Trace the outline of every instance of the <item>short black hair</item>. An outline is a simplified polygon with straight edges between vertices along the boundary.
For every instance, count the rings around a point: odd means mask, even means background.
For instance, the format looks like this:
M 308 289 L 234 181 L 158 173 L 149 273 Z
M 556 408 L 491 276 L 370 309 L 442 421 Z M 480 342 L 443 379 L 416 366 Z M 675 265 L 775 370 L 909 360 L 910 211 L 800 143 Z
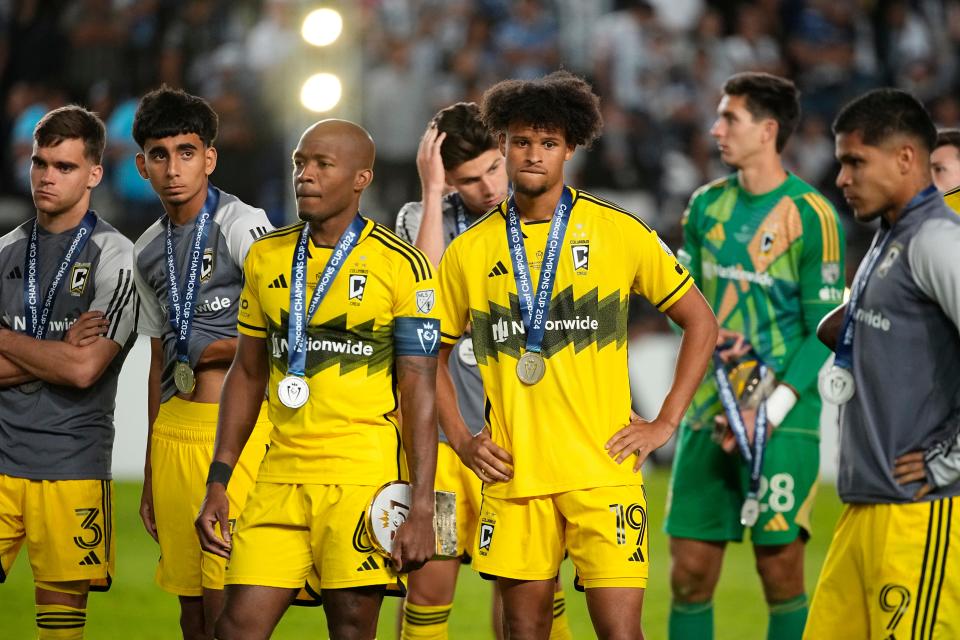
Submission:
M 196 133 L 206 147 L 212 146 L 218 132 L 218 116 L 204 99 L 165 85 L 144 95 L 139 104 L 133 123 L 133 138 L 142 149 L 149 138 L 157 139 L 186 134 Z
M 498 148 L 497 140 L 480 119 L 480 111 L 478 105 L 472 102 L 459 102 L 441 110 L 434 116 L 433 121 L 439 132 L 445 133 L 446 137 L 441 144 L 440 153 L 444 168 L 449 171 L 468 161 L 472 160 L 490 150 Z
M 745 72 L 734 75 L 727 79 L 723 87 L 723 93 L 730 96 L 744 96 L 746 100 L 746 107 L 755 120 L 769 118 L 778 122 L 778 128 L 776 143 L 776 152 L 781 154 L 790 137 L 797 128 L 801 112 L 799 100 L 799 92 L 792 81 L 768 73 L 758 72 Z
M 536 80 L 505 80 L 488 89 L 483 95 L 480 108 L 480 117 L 489 130 L 497 134 L 505 132 L 510 125 L 519 123 L 541 129 L 562 130 L 568 144 L 588 146 L 600 135 L 603 124 L 598 97 L 586 81 L 566 71 L 558 71 Z
M 933 149 L 934 150 L 944 146 L 955 146 L 960 152 L 960 129 L 954 129 L 943 129 L 939 130 L 937 136 Z
M 937 136 L 936 128 L 927 110 L 919 100 L 908 92 L 891 88 L 883 88 L 870 91 L 854 99 L 843 107 L 833 123 L 832 130 L 835 135 L 859 132 L 865 144 L 877 147 L 894 135 L 908 135 L 918 140 L 931 153 L 935 147 Z
M 81 139 L 84 144 L 84 156 L 98 165 L 102 164 L 102 160 L 106 139 L 105 127 L 103 121 L 94 113 L 78 105 L 68 105 L 53 110 L 44 115 L 35 127 L 33 134 L 34 140 L 38 147 L 53 147 L 68 139 Z

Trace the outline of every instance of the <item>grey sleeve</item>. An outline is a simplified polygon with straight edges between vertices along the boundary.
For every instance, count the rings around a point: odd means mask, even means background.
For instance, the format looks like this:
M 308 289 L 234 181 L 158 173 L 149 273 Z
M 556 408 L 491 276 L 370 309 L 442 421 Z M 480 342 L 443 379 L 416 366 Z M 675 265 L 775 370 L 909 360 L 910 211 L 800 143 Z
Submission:
M 956 258 L 960 245 L 960 225 L 951 220 L 937 218 L 925 222 L 918 231 L 910 243 L 908 254 L 909 265 L 916 283 L 923 293 L 936 301 L 944 312 L 953 322 L 956 328 L 960 329 L 960 260 Z
M 167 319 L 164 314 L 156 293 L 144 279 L 136 261 L 134 261 L 133 275 L 138 296 L 139 310 L 137 316 L 135 330 L 140 334 L 155 338 L 159 338 L 163 336 L 167 328 Z
M 924 457 L 928 482 L 933 487 L 944 487 L 956 483 L 960 478 L 960 416 L 955 416 L 954 420 L 955 424 L 953 432 L 949 437 L 937 443 L 925 451 Z
M 139 303 L 134 282 L 133 247 L 132 243 L 116 231 L 105 235 L 101 245 L 101 251 L 95 277 L 95 297 L 89 309 L 104 311 L 108 321 L 108 328 L 106 336 L 123 346 L 134 332 L 137 312 Z
M 274 229 L 263 210 L 240 204 L 235 210 L 220 223 L 221 231 L 226 241 L 229 253 L 236 265 L 242 269 L 244 261 L 251 245 L 262 236 Z
M 418 235 L 423 213 L 422 202 L 409 202 L 403 206 L 398 214 L 396 222 L 396 232 L 398 236 L 410 244 L 414 244 Z

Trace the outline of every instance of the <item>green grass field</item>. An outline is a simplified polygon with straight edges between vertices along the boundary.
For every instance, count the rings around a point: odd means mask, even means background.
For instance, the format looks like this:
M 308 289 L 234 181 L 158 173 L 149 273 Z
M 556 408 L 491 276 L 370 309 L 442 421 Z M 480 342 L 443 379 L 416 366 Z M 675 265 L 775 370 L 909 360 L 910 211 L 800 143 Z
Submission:
M 115 503 L 118 567 L 111 592 L 90 596 L 86 638 L 95 640 L 121 638 L 136 640 L 171 639 L 179 637 L 177 598 L 161 591 L 152 581 L 159 549 L 143 530 L 137 513 L 140 490 L 139 484 L 117 482 Z M 730 545 L 715 602 L 716 639 L 764 639 L 767 615 L 750 545 Z M 669 601 L 667 537 L 661 532 L 668 475 L 665 470 L 654 470 L 645 475 L 649 494 L 651 575 L 644 606 L 644 628 L 647 639 L 665 638 Z M 25 552 L 21 552 L 5 585 L 0 586 L 0 637 L 15 640 L 35 638 L 32 578 Z M 450 637 L 459 640 L 492 638 L 488 625 L 490 586 L 469 569 L 462 570 L 454 609 L 450 619 Z M 825 484 L 820 490 L 813 514 L 814 536 L 807 549 L 806 578 L 808 593 L 812 593 L 841 507 L 834 488 Z M 288 611 L 273 637 L 280 639 L 327 638 L 322 608 L 292 608 Z M 573 567 L 566 561 L 562 572 L 567 589 L 567 609 L 574 638 L 593 638 L 583 595 L 572 589 Z M 381 612 L 379 639 L 393 639 L 397 602 L 388 597 Z

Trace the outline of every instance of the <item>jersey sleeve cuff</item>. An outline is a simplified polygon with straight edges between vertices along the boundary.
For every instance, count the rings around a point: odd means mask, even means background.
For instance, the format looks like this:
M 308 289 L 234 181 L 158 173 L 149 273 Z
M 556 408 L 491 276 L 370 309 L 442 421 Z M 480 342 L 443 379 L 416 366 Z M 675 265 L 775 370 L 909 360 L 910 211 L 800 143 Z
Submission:
M 693 279 L 688 273 L 681 283 L 671 292 L 655 305 L 658 310 L 662 312 L 666 311 L 688 291 L 693 285 Z
M 453 335 L 441 332 L 441 343 L 445 345 L 452 345 L 456 343 L 460 339 L 461 335 Z
M 247 324 L 241 321 L 238 321 L 237 328 L 239 333 L 253 337 L 264 338 L 267 336 L 267 329 Z

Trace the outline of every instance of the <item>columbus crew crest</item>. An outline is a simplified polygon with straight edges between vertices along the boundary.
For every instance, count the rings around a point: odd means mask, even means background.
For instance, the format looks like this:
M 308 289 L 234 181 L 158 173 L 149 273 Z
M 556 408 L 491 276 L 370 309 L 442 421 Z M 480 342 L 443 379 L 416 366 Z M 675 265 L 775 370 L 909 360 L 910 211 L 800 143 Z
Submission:
M 75 263 L 72 268 L 69 281 L 71 295 L 76 296 L 82 295 L 89 277 L 91 267 L 91 263 Z
M 213 248 L 207 248 L 204 252 L 202 260 L 201 275 L 201 282 L 207 282 L 212 277 L 215 267 L 215 254 Z
M 363 298 L 367 281 L 367 275 L 361 274 L 351 274 L 349 278 L 348 295 L 348 300 L 350 301 L 361 302 Z
M 579 274 L 583 274 L 587 272 L 589 268 L 589 261 L 590 247 L 588 241 L 575 241 L 571 243 L 571 248 L 574 270 Z

